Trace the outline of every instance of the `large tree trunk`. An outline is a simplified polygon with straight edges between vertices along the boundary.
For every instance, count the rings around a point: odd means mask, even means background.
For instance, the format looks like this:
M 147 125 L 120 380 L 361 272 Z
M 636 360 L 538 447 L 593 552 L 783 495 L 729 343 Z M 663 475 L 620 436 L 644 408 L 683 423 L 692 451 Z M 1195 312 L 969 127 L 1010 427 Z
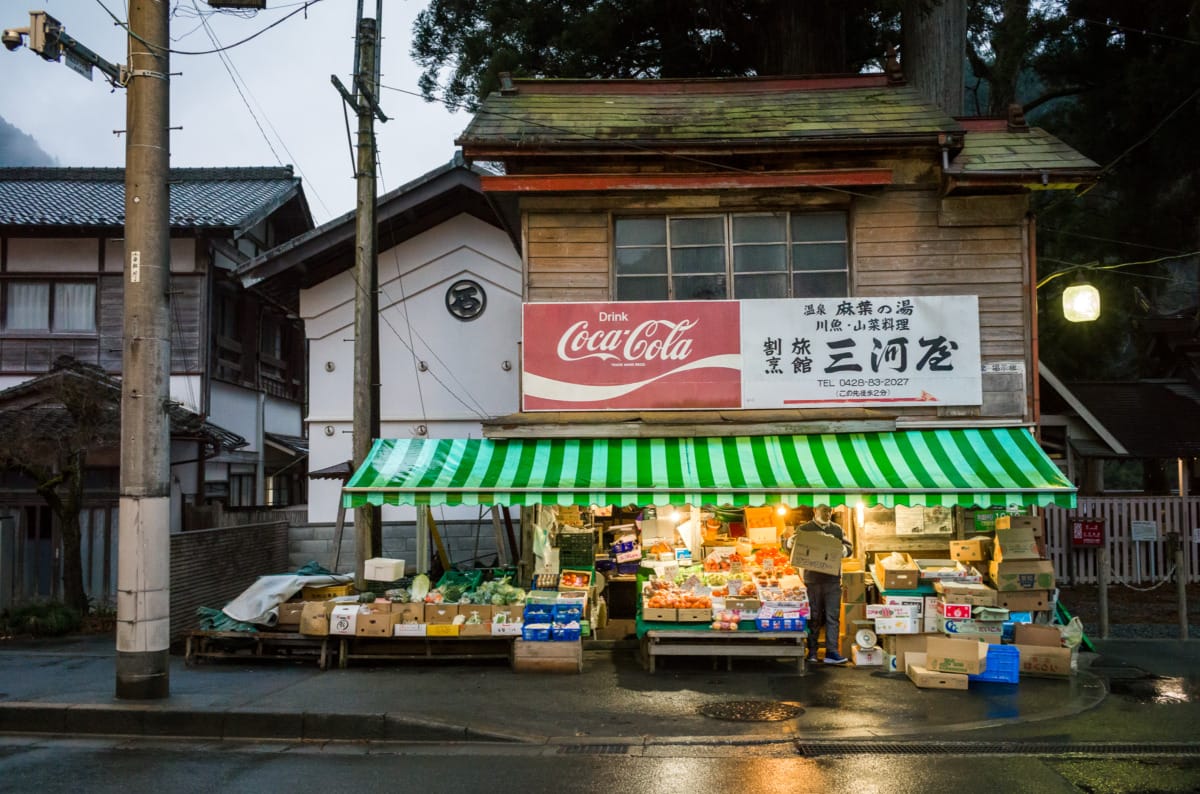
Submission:
M 902 14 L 902 66 L 906 79 L 925 98 L 950 115 L 956 116 L 964 114 L 964 62 L 966 55 L 966 0 L 904 0 Z

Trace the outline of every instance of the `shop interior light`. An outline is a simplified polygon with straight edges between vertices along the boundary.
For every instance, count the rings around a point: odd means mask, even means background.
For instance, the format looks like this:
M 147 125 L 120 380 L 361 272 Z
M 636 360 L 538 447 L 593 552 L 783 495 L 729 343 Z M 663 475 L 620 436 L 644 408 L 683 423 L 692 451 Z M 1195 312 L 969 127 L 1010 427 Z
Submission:
M 670 520 L 676 523 L 680 522 L 681 518 L 681 513 L 677 510 L 673 510 L 670 514 Z
M 1063 293 L 1063 310 L 1065 319 L 1072 322 L 1086 322 L 1096 320 L 1100 315 L 1100 295 L 1097 288 L 1084 280 L 1080 274 L 1074 284 L 1067 287 Z
M 865 504 L 861 499 L 857 502 L 856 509 L 856 522 L 858 527 L 862 527 L 865 523 Z
M 781 504 L 777 506 L 776 511 L 777 515 L 782 516 L 786 516 L 788 512 L 788 508 L 785 504 Z

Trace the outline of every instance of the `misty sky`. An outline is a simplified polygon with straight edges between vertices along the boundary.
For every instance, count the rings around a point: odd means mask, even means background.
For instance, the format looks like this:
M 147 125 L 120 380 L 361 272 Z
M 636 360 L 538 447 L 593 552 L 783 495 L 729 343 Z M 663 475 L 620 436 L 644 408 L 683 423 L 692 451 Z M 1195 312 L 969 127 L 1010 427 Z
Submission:
M 171 107 L 171 141 L 171 166 L 271 166 L 290 163 L 303 178 L 306 195 L 318 224 L 354 208 L 353 174 L 341 99 L 329 80 L 334 73 L 347 85 L 352 70 L 356 0 L 321 0 L 249 42 L 225 51 L 245 96 L 244 102 L 219 55 L 171 55 Z M 61 63 L 46 62 L 25 47 L 15 52 L 0 49 L 0 117 L 33 140 L 55 165 L 76 167 L 124 165 L 124 139 L 112 131 L 124 129 L 125 91 L 112 88 L 98 71 L 91 83 Z M 381 83 L 399 90 L 383 89 L 380 103 L 391 121 L 376 126 L 381 166 L 380 194 L 447 162 L 454 154 L 453 141 L 469 123 L 467 112 L 452 113 L 415 95 L 419 69 L 409 54 L 412 22 L 425 0 L 384 0 Z M 63 22 L 69 34 L 110 62 L 123 62 L 127 39 L 100 3 L 125 20 L 125 0 L 3 0 L 0 4 L 0 28 L 28 26 L 27 9 L 44 10 Z M 202 0 L 170 0 L 174 15 L 170 25 L 173 51 L 207 51 L 215 48 L 202 22 L 207 21 L 221 46 L 229 47 L 304 5 L 296 0 L 267 0 L 268 10 L 254 14 L 216 13 Z M 0 158 L 11 150 L 30 155 L 30 143 L 0 125 Z M 366 14 L 373 17 L 375 0 L 365 0 Z

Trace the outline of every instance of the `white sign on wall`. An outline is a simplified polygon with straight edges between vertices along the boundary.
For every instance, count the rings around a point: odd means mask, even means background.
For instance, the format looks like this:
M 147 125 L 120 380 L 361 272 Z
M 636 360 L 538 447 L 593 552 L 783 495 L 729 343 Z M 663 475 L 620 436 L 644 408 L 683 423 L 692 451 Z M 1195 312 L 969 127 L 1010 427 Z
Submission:
M 1135 520 L 1131 522 L 1131 539 L 1134 541 L 1154 541 L 1158 539 L 1158 527 L 1156 521 Z
M 917 297 L 804 299 L 743 301 L 741 317 L 743 408 L 846 406 L 895 406 L 907 404 L 980 405 L 983 396 L 977 296 Z

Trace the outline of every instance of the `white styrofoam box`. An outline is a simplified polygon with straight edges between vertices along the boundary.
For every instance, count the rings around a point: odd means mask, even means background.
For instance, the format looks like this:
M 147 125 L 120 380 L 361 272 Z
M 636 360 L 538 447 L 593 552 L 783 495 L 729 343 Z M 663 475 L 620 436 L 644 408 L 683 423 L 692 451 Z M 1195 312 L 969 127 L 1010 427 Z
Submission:
M 369 581 L 392 582 L 403 577 L 405 564 L 403 559 L 381 558 L 372 558 L 364 561 L 364 578 Z
M 916 610 L 915 617 L 921 617 L 924 613 L 925 599 L 921 596 L 902 596 L 884 595 L 882 598 L 882 603 L 890 605 L 909 605 L 914 606 Z
M 886 634 L 922 634 L 923 624 L 922 618 L 910 618 L 898 617 L 896 618 L 875 618 L 875 631 L 877 635 Z
M 855 666 L 879 666 L 884 664 L 884 653 L 882 649 L 878 647 L 866 648 L 860 648 L 857 644 L 852 647 L 852 660 Z
M 358 604 L 340 604 L 333 607 L 330 617 L 330 635 L 343 635 L 352 636 L 356 634 L 359 609 Z

